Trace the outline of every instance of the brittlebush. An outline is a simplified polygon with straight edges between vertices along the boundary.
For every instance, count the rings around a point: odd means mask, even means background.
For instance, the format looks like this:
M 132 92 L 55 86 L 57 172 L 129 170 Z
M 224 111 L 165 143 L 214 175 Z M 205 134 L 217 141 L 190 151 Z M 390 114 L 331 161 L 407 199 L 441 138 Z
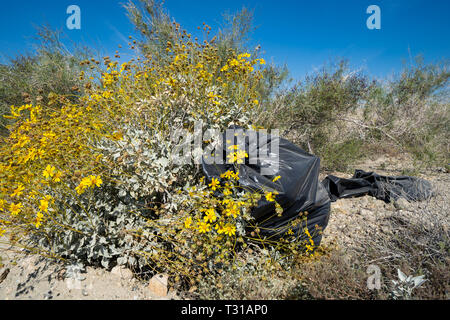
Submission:
M 237 160 L 235 171 L 228 172 L 219 180 L 204 182 L 196 164 L 178 166 L 172 162 L 170 155 L 176 143 L 170 139 L 174 129 L 184 129 L 192 133 L 195 121 L 202 121 L 205 127 L 223 131 L 231 125 L 250 127 L 253 113 L 258 112 L 259 104 L 256 87 L 262 78 L 261 69 L 265 63 L 263 59 L 252 59 L 250 54 L 230 52 L 226 64 L 221 64 L 214 42 L 198 43 L 180 36 L 176 43 L 167 43 L 166 53 L 169 58 L 168 63 L 160 63 L 148 56 L 120 64 L 105 58 L 105 69 L 100 71 L 97 79 L 91 78 L 79 103 L 75 105 L 66 97 L 54 94 L 49 96 L 50 104 L 43 106 L 35 105 L 11 106 L 11 117 L 15 122 L 0 147 L 0 234 L 7 234 L 13 244 L 60 259 L 110 267 L 119 264 L 168 272 L 178 281 L 181 277 L 195 283 L 201 273 L 213 270 L 216 264 L 232 262 L 235 250 L 241 245 L 245 246 L 246 228 L 252 223 L 251 208 L 261 199 L 261 194 L 239 189 Z M 265 193 L 266 201 L 275 201 L 273 193 Z M 234 153 L 238 159 L 243 153 Z M 290 249 L 290 244 L 282 245 Z

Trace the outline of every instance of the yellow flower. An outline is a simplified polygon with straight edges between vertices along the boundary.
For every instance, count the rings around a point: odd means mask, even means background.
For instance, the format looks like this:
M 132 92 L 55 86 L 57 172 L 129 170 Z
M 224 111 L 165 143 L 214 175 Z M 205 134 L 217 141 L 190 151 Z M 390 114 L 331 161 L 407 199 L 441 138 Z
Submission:
M 29 195 L 29 196 L 31 199 L 35 199 L 35 198 L 38 193 L 39 192 L 37 192 L 34 190 L 32 190 Z
M 43 220 L 43 213 L 40 211 L 37 213 L 35 226 L 38 230 L 40 228 L 42 220 Z
M 233 163 L 237 162 L 238 158 L 237 160 L 237 154 L 235 153 L 231 153 L 227 156 L 229 159 L 229 163 Z
M 19 214 L 21 212 L 21 208 L 24 206 L 20 203 L 16 204 L 12 203 L 10 206 L 10 209 L 11 215 L 15 216 Z
M 311 238 L 311 236 L 309 232 L 308 228 L 305 227 L 304 230 L 305 234 L 309 237 L 307 238 Z
M 230 203 L 224 211 L 224 213 L 228 216 L 232 216 L 236 219 L 240 212 L 240 211 L 235 203 Z
M 62 174 L 61 171 L 59 171 L 54 175 L 53 179 L 53 183 L 54 182 L 56 183 L 61 181 L 60 179 Z
M 232 191 L 226 188 L 223 192 L 224 195 L 227 196 L 231 195 L 232 193 Z
M 189 229 L 191 227 L 192 223 L 192 217 L 188 217 L 185 221 L 184 224 L 185 228 Z
M 248 158 L 248 156 L 247 152 L 244 151 L 246 150 L 239 150 L 239 151 L 231 153 L 228 156 L 230 164 L 231 163 L 235 163 L 240 164 L 244 163 L 244 160 L 242 159 Z
M 211 223 L 215 221 L 216 221 L 217 217 L 216 216 L 215 210 L 211 208 L 207 210 L 204 219 L 205 222 L 211 222 Z
M 100 187 L 103 182 L 100 176 L 95 176 L 91 175 L 91 176 L 83 178 L 79 185 L 74 189 L 76 190 L 78 194 L 80 194 L 84 193 L 87 188 L 95 186 Z
M 217 233 L 220 234 L 224 233 L 224 227 L 222 222 L 219 223 L 215 225 L 215 230 L 217 230 Z
M 82 194 L 87 188 L 91 186 L 91 181 L 89 177 L 85 178 L 83 178 L 79 185 L 75 188 L 78 194 Z
M 227 224 L 223 229 L 223 233 L 224 233 L 229 236 L 235 235 L 236 229 L 236 227 L 235 226 L 231 224 Z
M 266 63 L 267 62 L 263 59 L 260 59 L 260 63 L 261 65 L 265 65 Z
M 234 174 L 232 171 L 228 170 L 228 171 L 222 174 L 221 177 L 222 178 L 231 179 L 229 178 L 233 177 L 233 173 Z
M 91 185 L 97 185 L 95 186 L 100 187 L 103 182 L 100 176 L 90 176 Z
M 206 233 L 210 231 L 211 231 L 211 225 L 205 222 L 201 221 L 198 224 L 198 229 L 200 233 Z
M 48 212 L 48 207 L 49 203 L 48 202 L 44 200 L 40 200 L 39 210 L 44 212 Z
M 56 168 L 54 166 L 48 165 L 44 171 L 43 170 L 43 175 L 46 179 L 51 177 L 55 174 Z
M 281 177 L 282 176 L 278 176 L 276 177 L 271 181 L 275 182 L 278 181 Z
M 5 207 L 6 201 L 2 199 L 0 199 L 0 211 L 1 211 L 3 212 Z
M 54 202 L 52 197 L 50 195 L 46 195 L 43 199 L 40 200 L 40 203 L 39 210 L 47 213 L 48 211 L 48 206 L 50 201 Z
M 274 202 L 275 200 L 273 192 L 270 192 L 265 195 L 266 200 L 270 202 Z
M 210 186 L 213 191 L 215 191 L 216 190 L 218 185 L 220 184 L 218 179 L 214 178 L 212 178 L 212 182 L 207 186 Z
M 239 164 L 245 162 L 241 159 L 248 158 L 248 153 L 243 150 L 239 150 L 241 151 L 238 151 L 236 155 L 237 157 L 237 163 Z
M 23 190 L 26 188 L 23 186 L 24 185 L 20 183 L 18 186 L 11 195 L 11 197 L 19 197 L 22 193 L 23 195 Z
M 232 145 L 227 148 L 230 150 L 239 150 L 240 146 L 238 145 Z

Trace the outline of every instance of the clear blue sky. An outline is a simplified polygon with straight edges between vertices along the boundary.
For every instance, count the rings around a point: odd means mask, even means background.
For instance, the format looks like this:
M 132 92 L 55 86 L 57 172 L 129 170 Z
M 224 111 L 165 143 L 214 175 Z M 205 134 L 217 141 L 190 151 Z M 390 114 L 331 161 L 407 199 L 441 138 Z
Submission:
M 166 0 L 165 6 L 173 17 L 185 28 L 192 32 L 204 21 L 213 27 L 220 27 L 221 15 L 224 11 L 235 12 L 245 6 L 255 10 L 255 23 L 258 28 L 253 35 L 255 44 L 261 44 L 266 60 L 281 64 L 286 63 L 294 78 L 299 78 L 333 58 L 344 57 L 349 59 L 353 68 L 360 68 L 374 77 L 384 77 L 400 69 L 403 61 L 409 62 L 411 56 L 423 54 L 426 61 L 438 61 L 450 58 L 450 1 L 446 0 L 313 0 L 287 0 L 267 1 L 245 0 L 210 1 L 204 0 Z M 86 44 L 111 55 L 117 48 L 118 44 L 126 45 L 126 37 L 134 32 L 122 6 L 128 0 L 2 0 L 0 15 L 0 61 L 19 52 L 31 52 L 35 25 L 48 24 L 55 28 L 63 28 L 70 40 Z M 66 30 L 65 23 L 67 18 L 66 9 L 70 4 L 76 4 L 81 8 L 82 20 L 82 30 Z M 366 26 L 367 17 L 366 8 L 373 3 L 381 8 L 381 30 L 369 30 Z

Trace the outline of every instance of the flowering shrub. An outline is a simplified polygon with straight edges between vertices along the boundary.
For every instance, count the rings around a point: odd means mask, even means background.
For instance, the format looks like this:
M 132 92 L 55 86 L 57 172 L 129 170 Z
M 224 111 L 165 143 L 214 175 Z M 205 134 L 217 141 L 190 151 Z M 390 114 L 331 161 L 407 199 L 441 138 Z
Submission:
M 196 121 L 202 121 L 207 127 L 221 131 L 232 125 L 249 127 L 253 112 L 257 112 L 259 105 L 257 87 L 262 76 L 259 67 L 265 63 L 263 59 L 251 59 L 250 54 L 230 52 L 230 58 L 222 66 L 213 41 L 201 44 L 179 33 L 179 41 L 167 43 L 166 51 L 171 60 L 167 63 L 158 63 L 149 56 L 130 61 L 121 65 L 105 57 L 105 68 L 97 80 L 80 73 L 80 79 L 89 80 L 78 105 L 63 96 L 51 94 L 46 108 L 36 105 L 11 106 L 11 118 L 16 120 L 0 149 L 0 233 L 7 233 L 12 243 L 55 258 L 110 268 L 116 264 L 169 272 L 177 282 L 181 278 L 195 282 L 200 273 L 212 271 L 218 264 L 231 264 L 235 251 L 241 246 L 246 246 L 245 238 L 264 244 L 264 240 L 246 232 L 252 226 L 251 209 L 264 196 L 266 201 L 276 201 L 273 193 L 259 194 L 239 187 L 239 164 L 249 155 L 237 148 L 230 154 L 237 170 L 225 172 L 221 177 L 205 183 L 196 164 L 177 165 L 171 156 L 177 143 L 172 138 L 172 132 L 178 128 L 193 132 Z M 282 249 L 296 250 L 297 243 L 284 240 L 273 245 Z M 99 62 L 82 61 L 86 65 Z

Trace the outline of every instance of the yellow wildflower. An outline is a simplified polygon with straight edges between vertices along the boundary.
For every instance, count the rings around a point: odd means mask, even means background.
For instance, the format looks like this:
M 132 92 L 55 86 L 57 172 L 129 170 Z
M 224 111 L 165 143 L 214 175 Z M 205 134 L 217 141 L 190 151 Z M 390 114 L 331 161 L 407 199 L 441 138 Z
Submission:
M 23 186 L 24 185 L 20 183 L 18 186 L 11 195 L 11 197 L 19 197 L 22 193 L 23 195 L 23 190 L 26 188 Z
M 219 223 L 215 225 L 215 230 L 217 230 L 217 233 L 220 234 L 224 233 L 224 227 L 222 222 Z
M 270 202 L 274 202 L 275 201 L 274 194 L 273 192 L 270 192 L 265 195 L 266 200 Z
M 212 178 L 212 182 L 207 186 L 210 186 L 213 191 L 215 191 L 216 190 L 218 185 L 220 184 L 218 179 L 214 178 Z
M 43 220 L 43 213 L 40 211 L 37 213 L 35 226 L 38 230 L 40 228 L 42 220 Z
M 205 222 L 201 221 L 198 224 L 198 229 L 200 233 L 206 233 L 210 231 L 211 231 L 211 225 Z
M 192 223 L 192 217 L 188 217 L 185 221 L 184 224 L 185 228 L 189 229 L 191 227 Z
M 224 213 L 228 216 L 232 216 L 236 219 L 240 212 L 240 211 L 236 204 L 234 203 L 230 203 L 224 211 Z
M 49 202 L 53 200 L 53 199 L 50 195 L 46 195 L 43 199 L 40 200 L 39 210 L 47 213 L 48 211 Z
M 236 229 L 236 227 L 235 226 L 231 224 L 227 224 L 223 229 L 223 233 L 224 233 L 229 236 L 235 235 Z
M 61 181 L 61 179 L 60 179 L 62 174 L 61 171 L 59 171 L 54 175 L 53 179 L 53 183 L 54 182 L 56 183 Z
M 53 166 L 49 165 L 48 164 L 46 168 L 43 172 L 43 175 L 46 179 L 49 178 L 53 177 L 54 173 L 55 175 L 56 168 Z
M 10 211 L 12 216 L 14 216 L 18 215 L 21 211 L 21 208 L 24 206 L 20 203 L 16 204 L 12 203 L 10 206 Z
M 281 177 L 282 176 L 278 176 L 276 177 L 271 181 L 275 182 L 278 181 Z
M 221 178 L 231 179 L 229 178 L 233 177 L 233 172 L 229 170 L 228 171 L 222 174 L 221 173 Z
M 216 216 L 215 210 L 212 208 L 211 208 L 206 211 L 206 214 L 204 218 L 205 222 L 211 222 L 211 223 L 215 221 L 216 221 L 217 217 Z
M 91 185 L 97 185 L 95 186 L 100 187 L 103 182 L 100 176 L 90 176 Z

